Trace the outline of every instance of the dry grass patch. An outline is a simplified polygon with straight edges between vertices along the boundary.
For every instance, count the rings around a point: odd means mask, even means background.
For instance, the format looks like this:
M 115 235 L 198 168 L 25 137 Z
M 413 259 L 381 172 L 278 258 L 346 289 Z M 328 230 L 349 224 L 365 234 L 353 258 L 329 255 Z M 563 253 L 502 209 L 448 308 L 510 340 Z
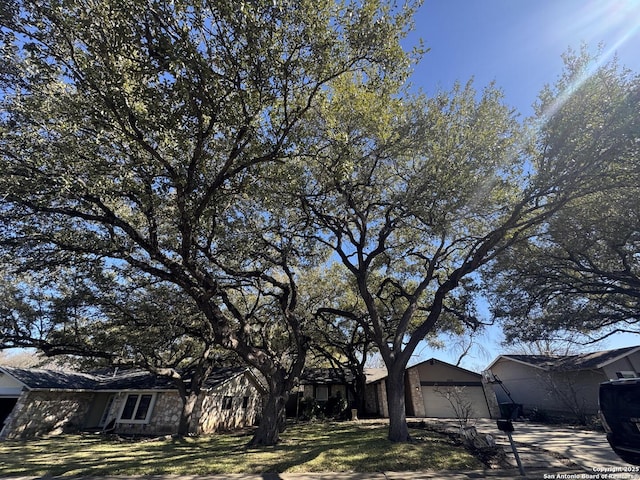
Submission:
M 482 468 L 482 464 L 461 447 L 453 444 L 449 438 L 435 432 L 412 430 L 415 442 L 407 444 L 393 444 L 386 439 L 387 424 L 345 423 L 294 424 L 282 435 L 282 441 L 274 447 L 245 448 L 250 436 L 239 434 L 225 434 L 183 439 L 129 440 L 106 439 L 95 435 L 71 435 L 31 441 L 10 441 L 0 443 L 0 475 L 5 476 L 84 476 L 169 474 L 184 475 L 200 475 L 222 473 L 238 473 L 352 471 L 362 472 L 412 470 L 465 470 Z

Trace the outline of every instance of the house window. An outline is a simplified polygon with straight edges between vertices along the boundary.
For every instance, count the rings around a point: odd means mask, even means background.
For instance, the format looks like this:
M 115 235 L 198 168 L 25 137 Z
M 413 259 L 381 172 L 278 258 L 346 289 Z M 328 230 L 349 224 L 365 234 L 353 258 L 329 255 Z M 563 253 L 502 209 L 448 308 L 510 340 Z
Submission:
M 119 418 L 120 421 L 126 421 L 130 423 L 148 423 L 155 398 L 155 394 L 128 394 Z
M 248 407 L 249 399 L 251 397 L 245 396 L 243 399 L 242 408 L 245 409 Z
M 328 386 L 317 386 L 316 389 L 316 400 L 322 402 L 327 401 L 329 396 L 329 391 Z
M 230 410 L 232 406 L 232 397 L 230 396 L 225 396 L 223 397 L 222 408 L 224 410 Z

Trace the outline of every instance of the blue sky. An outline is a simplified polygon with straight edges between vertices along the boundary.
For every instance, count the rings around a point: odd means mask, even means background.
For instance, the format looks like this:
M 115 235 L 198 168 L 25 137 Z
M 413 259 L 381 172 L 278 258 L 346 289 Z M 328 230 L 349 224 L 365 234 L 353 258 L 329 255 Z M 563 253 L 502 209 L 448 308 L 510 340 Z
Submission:
M 506 102 L 526 117 L 533 113 L 532 106 L 544 84 L 553 84 L 562 71 L 562 55 L 570 47 L 577 50 L 584 41 L 593 52 L 601 42 L 606 56 L 616 53 L 621 64 L 640 74 L 640 0 L 425 0 L 415 19 L 416 27 L 408 39 L 407 45 L 421 37 L 425 47 L 430 48 L 417 67 L 411 80 L 413 84 L 428 93 L 450 89 L 456 80 L 464 83 L 473 77 L 476 88 L 480 89 L 493 81 L 504 91 Z M 476 349 L 461 365 L 474 370 L 486 366 L 497 355 L 505 351 L 499 346 L 500 332 L 493 327 L 481 341 L 487 352 L 483 355 Z M 449 349 L 439 350 L 418 348 L 414 362 L 434 357 L 447 361 L 455 361 L 457 354 Z M 625 335 L 608 340 L 600 348 L 613 348 L 640 344 L 640 335 Z
M 621 63 L 640 73 L 640 0 L 425 0 L 416 17 L 416 27 L 408 42 L 420 37 L 431 50 L 424 56 L 411 81 L 429 93 L 438 88 L 449 89 L 455 80 L 465 82 L 473 76 L 477 87 L 485 86 L 493 80 L 504 90 L 507 102 L 526 115 L 532 114 L 531 106 L 545 83 L 553 83 L 562 70 L 561 54 L 571 47 L 579 49 L 581 42 L 586 42 L 594 51 L 599 43 L 604 43 L 606 51 L 617 51 Z

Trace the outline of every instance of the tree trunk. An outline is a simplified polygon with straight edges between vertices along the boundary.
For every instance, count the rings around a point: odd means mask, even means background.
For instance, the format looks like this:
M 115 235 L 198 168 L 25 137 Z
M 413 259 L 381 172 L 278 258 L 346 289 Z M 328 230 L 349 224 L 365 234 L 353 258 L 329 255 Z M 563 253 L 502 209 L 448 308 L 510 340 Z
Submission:
M 357 408 L 359 417 L 361 418 L 366 416 L 366 375 L 358 371 L 355 375 L 355 380 L 353 386 L 353 390 L 355 401 L 355 407 Z
M 388 375 L 386 379 L 386 390 L 389 414 L 389 433 L 388 438 L 393 442 L 406 442 L 411 440 L 406 420 L 405 399 L 404 372 L 404 368 L 401 369 L 397 368 L 389 368 Z
M 248 446 L 269 446 L 274 445 L 279 441 L 280 435 L 286 429 L 286 411 L 285 407 L 288 396 L 288 392 L 284 381 L 277 381 L 273 377 L 270 382 L 270 390 L 263 405 L 262 412 L 262 417 L 258 427 Z
M 198 398 L 198 393 L 190 392 L 189 394 L 182 398 L 183 403 L 180 418 L 178 430 L 178 435 L 182 436 L 186 436 L 191 433 L 195 433 L 191 431 L 191 424 L 193 412 Z

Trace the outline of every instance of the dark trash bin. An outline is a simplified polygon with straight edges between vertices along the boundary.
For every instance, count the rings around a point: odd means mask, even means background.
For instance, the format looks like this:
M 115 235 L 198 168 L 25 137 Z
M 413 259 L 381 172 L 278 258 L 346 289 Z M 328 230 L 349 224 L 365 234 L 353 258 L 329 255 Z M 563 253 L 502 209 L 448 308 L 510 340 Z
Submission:
M 519 417 L 523 416 L 523 408 L 522 404 L 512 403 L 500 403 L 499 406 L 500 410 L 501 418 L 506 419 L 515 419 Z

